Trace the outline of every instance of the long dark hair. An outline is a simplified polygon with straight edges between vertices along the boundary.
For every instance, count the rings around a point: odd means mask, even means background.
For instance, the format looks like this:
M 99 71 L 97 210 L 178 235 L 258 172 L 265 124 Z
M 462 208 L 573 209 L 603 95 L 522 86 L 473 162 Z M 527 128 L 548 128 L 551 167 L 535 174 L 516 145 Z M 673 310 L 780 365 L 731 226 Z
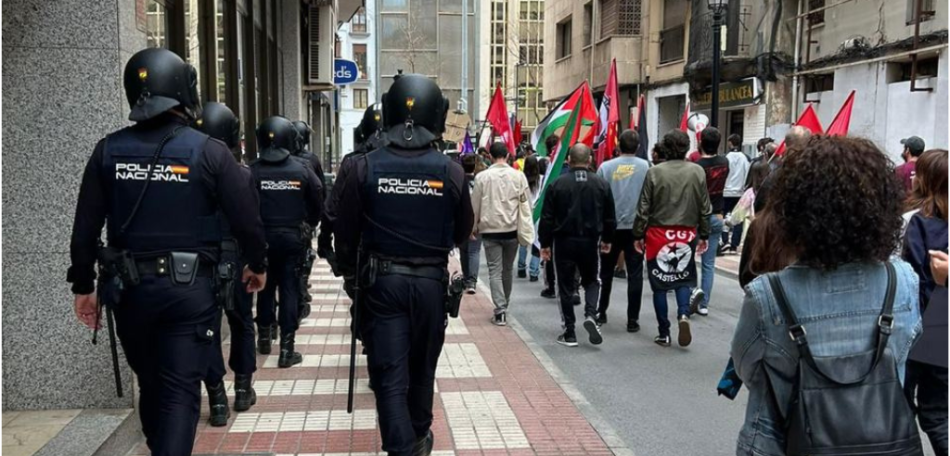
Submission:
M 923 153 L 916 162 L 913 189 L 908 198 L 905 209 L 909 211 L 919 209 L 922 215 L 928 217 L 948 219 L 948 151 L 944 149 L 932 149 Z

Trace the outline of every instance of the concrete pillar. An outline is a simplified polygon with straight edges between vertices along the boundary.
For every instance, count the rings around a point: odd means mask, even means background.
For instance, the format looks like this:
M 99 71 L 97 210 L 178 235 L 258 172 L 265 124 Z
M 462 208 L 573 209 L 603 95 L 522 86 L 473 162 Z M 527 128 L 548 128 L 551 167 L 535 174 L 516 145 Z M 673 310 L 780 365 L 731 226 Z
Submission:
M 83 0 L 23 0 L 6 5 L 1 24 L 6 36 L 3 42 L 4 143 L 6 159 L 3 164 L 4 184 L 3 253 L 4 292 L 2 301 L 4 410 L 132 407 L 131 374 L 120 351 L 125 398 L 116 398 L 107 335 L 102 332 L 98 346 L 91 345 L 92 333 L 78 322 L 73 312 L 73 296 L 65 279 L 69 263 L 69 239 L 82 172 L 97 141 L 110 132 L 127 124 L 128 109 L 121 83 L 121 72 L 127 59 L 145 44 L 145 33 L 136 27 L 135 2 L 118 0 L 87 1 Z
M 300 38 L 301 29 L 300 17 L 301 11 L 300 2 L 283 2 L 282 9 L 280 40 L 282 49 L 283 69 L 282 79 L 283 91 L 282 95 L 284 111 L 283 115 L 292 120 L 307 119 L 307 107 L 304 102 L 301 89 L 302 83 L 301 43 Z

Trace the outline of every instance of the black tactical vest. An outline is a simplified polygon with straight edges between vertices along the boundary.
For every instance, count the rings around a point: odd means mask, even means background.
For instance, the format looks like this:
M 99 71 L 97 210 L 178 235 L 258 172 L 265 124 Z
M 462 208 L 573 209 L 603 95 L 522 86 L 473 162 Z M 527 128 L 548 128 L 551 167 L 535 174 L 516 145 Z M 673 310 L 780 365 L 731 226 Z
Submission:
M 299 228 L 307 218 L 307 207 L 305 193 L 307 186 L 313 184 L 307 181 L 307 170 L 301 162 L 288 156 L 285 160 L 275 163 L 258 160 L 250 165 L 260 196 L 261 217 L 265 228 Z
M 444 260 L 453 247 L 454 217 L 459 200 L 450 188 L 449 158 L 434 149 L 415 157 L 401 157 L 386 147 L 367 153 L 368 171 L 362 190 L 365 214 L 367 218 L 363 237 L 364 245 L 368 252 L 392 259 L 405 258 L 428 258 Z
M 148 169 L 159 144 L 142 142 L 131 129 L 123 129 L 107 137 L 103 152 L 103 169 L 105 173 L 106 187 L 110 189 L 110 205 L 107 220 L 107 235 L 110 246 L 128 249 L 137 254 L 162 254 L 172 251 L 204 251 L 219 244 L 221 237 L 218 219 L 215 213 L 217 205 L 213 197 L 201 183 L 200 159 L 209 136 L 189 127 L 182 127 L 165 145 L 155 167 Z M 134 218 L 123 234 L 119 232 L 129 217 L 147 179 L 152 181 Z

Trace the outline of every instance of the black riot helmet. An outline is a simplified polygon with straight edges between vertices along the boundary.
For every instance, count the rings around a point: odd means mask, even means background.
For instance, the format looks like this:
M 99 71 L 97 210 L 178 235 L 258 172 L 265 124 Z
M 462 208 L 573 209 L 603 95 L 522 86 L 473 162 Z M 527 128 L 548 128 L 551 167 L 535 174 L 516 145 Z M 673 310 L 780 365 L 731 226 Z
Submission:
M 197 72 L 193 66 L 187 63 L 174 53 L 163 48 L 148 48 L 135 53 L 126 64 L 123 79 L 127 100 L 131 108 L 129 119 L 136 122 L 150 119 L 173 108 L 178 107 L 194 120 L 199 116 L 200 104 L 197 86 Z
M 196 122 L 197 128 L 208 135 L 225 143 L 229 148 L 234 149 L 239 145 L 240 137 L 240 122 L 231 109 L 222 103 L 214 102 L 208 102 L 203 104 L 201 115 Z
M 417 149 L 429 147 L 431 143 L 441 137 L 445 129 L 445 124 L 450 102 L 444 97 L 440 88 L 434 81 L 422 75 L 410 74 L 397 78 L 383 99 L 383 114 L 382 118 L 390 142 L 402 148 Z
M 288 119 L 278 116 L 274 116 L 266 119 L 257 127 L 257 138 L 260 160 L 267 162 L 280 162 L 287 158 L 296 147 L 298 134 L 292 123 Z
M 297 155 L 301 154 L 308 149 L 310 143 L 312 130 L 307 122 L 300 120 L 296 121 L 293 121 L 292 124 L 298 134 L 296 147 L 293 154 Z
M 360 143 L 364 142 L 376 135 L 383 127 L 382 115 L 383 108 L 381 103 L 374 103 L 365 110 L 361 123 L 359 125 L 359 134 L 361 139 Z

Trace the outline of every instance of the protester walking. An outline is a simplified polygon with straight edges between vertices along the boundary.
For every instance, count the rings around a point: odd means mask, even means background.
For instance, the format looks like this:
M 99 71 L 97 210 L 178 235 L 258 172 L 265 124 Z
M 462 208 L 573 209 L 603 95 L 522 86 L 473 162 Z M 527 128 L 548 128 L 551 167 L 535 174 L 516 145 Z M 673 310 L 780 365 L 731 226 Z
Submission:
M 526 226 L 519 221 L 524 215 L 530 216 L 530 191 L 527 180 L 524 175 L 508 165 L 507 161 L 510 154 L 504 143 L 496 142 L 490 146 L 490 153 L 494 163 L 486 170 L 477 175 L 472 193 L 472 201 L 476 226 L 476 234 L 481 236 L 484 245 L 489 274 L 491 293 L 495 309 L 492 323 L 499 326 L 506 325 L 512 287 L 514 262 L 520 239 L 534 239 L 533 226 L 530 222 Z
M 625 130 L 619 137 L 619 156 L 602 164 L 597 174 L 608 182 L 613 196 L 617 226 L 610 251 L 601 255 L 601 292 L 597 318 L 598 325 L 604 325 L 608 322 L 607 312 L 610 303 L 613 280 L 615 276 L 614 265 L 618 264 L 618 257 L 622 255 L 626 268 L 624 277 L 627 281 L 627 332 L 637 332 L 640 328 L 639 321 L 642 299 L 643 277 L 643 255 L 634 249 L 632 231 L 637 211 L 637 206 L 649 166 L 648 162 L 636 156 L 640 142 L 638 133 L 633 130 Z
M 747 184 L 750 162 L 748 158 L 741 150 L 742 139 L 739 135 L 733 134 L 728 138 L 729 151 L 726 156 L 728 163 L 729 170 L 723 193 L 724 199 L 724 214 L 728 215 L 734 210 L 747 188 Z M 718 253 L 724 253 L 728 252 L 737 253 L 740 245 L 744 227 L 744 222 L 733 226 L 726 227 L 723 231 L 721 246 Z
M 543 268 L 545 287 L 540 294 L 542 298 L 553 299 L 557 298 L 556 278 L 553 261 L 542 259 L 544 267 Z M 548 156 L 540 163 L 541 172 L 542 176 L 547 175 L 548 168 L 553 165 L 550 164 L 551 158 L 556 153 L 560 143 L 560 139 L 558 135 L 552 134 L 545 139 L 545 145 Z M 549 179 L 556 179 L 558 176 L 548 176 Z
M 482 242 L 478 235 L 473 233 L 468 241 L 460 245 L 459 250 L 461 267 L 465 289 L 467 294 L 475 294 L 476 290 L 480 260 L 480 255 Z M 465 184 L 469 186 L 470 193 L 474 191 L 474 183 L 476 172 L 476 168 L 480 158 L 475 154 L 471 154 L 463 155 L 461 160 L 463 169 L 465 172 Z
M 908 360 L 905 389 L 912 403 L 916 405 L 920 427 L 925 431 L 936 453 L 941 456 L 948 455 L 948 372 L 946 346 L 947 339 L 946 276 L 938 280 L 931 269 L 932 257 L 945 257 L 948 246 L 948 150 L 932 150 L 922 153 L 916 163 L 916 176 L 913 183 L 913 191 L 908 199 L 906 209 L 914 211 L 905 231 L 902 256 L 919 276 L 919 301 L 924 320 L 924 337 L 913 349 Z M 942 303 L 933 302 L 937 286 L 944 288 L 944 299 Z M 943 309 L 928 309 L 942 304 Z
M 532 245 L 523 245 L 519 247 L 518 256 L 518 278 L 529 278 L 529 282 L 535 282 L 539 280 L 540 272 L 540 257 L 538 249 Z M 522 170 L 528 183 L 532 202 L 537 198 L 541 176 L 539 163 L 537 155 L 530 148 L 526 148 L 526 155 L 523 161 L 523 166 Z
M 908 352 L 920 332 L 917 280 L 909 264 L 890 258 L 899 241 L 901 206 L 892 196 L 900 193 L 900 183 L 894 177 L 889 159 L 868 140 L 836 136 L 811 138 L 807 146 L 786 157 L 765 210 L 756 218 L 751 261 L 753 270 L 777 271 L 758 278 L 748 286 L 732 343 L 731 355 L 737 374 L 749 391 L 745 422 L 739 434 L 736 455 L 879 454 L 882 447 L 892 454 L 921 455 L 918 429 L 901 389 Z
M 667 297 L 668 291 L 673 291 L 677 300 L 678 343 L 685 348 L 692 342 L 690 323 L 690 290 L 697 285 L 695 258 L 707 251 L 710 237 L 710 215 L 712 211 L 705 183 L 705 175 L 702 167 L 684 160 L 690 144 L 688 136 L 683 131 L 673 130 L 666 134 L 660 143 L 656 145 L 656 154 L 664 159 L 662 163 L 654 166 L 647 172 L 632 233 L 637 251 L 646 256 L 648 272 L 658 324 L 658 335 L 653 341 L 663 347 L 671 344 Z
M 918 159 L 925 150 L 925 142 L 920 137 L 912 136 L 901 140 L 901 143 L 904 147 L 901 157 L 905 162 L 896 168 L 895 172 L 901 180 L 905 190 L 908 194 L 914 190 L 913 182 L 916 172 L 916 163 Z
M 708 127 L 702 131 L 700 143 L 701 157 L 697 162 L 705 172 L 705 182 L 712 211 L 709 217 L 710 232 L 709 237 L 711 244 L 709 249 L 702 254 L 702 266 L 701 289 L 694 289 L 691 298 L 690 312 L 704 316 L 708 315 L 708 308 L 715 276 L 715 266 L 716 258 L 720 251 L 719 244 L 722 240 L 725 206 L 724 192 L 727 180 L 730 173 L 730 161 L 717 153 L 722 138 L 719 130 L 714 127 Z
M 557 343 L 571 347 L 577 346 L 573 297 L 576 291 L 575 270 L 580 272 L 580 284 L 584 291 L 584 328 L 589 334 L 589 342 L 597 346 L 603 341 L 600 329 L 596 322 L 598 301 L 600 293 L 600 254 L 610 251 L 616 225 L 613 196 L 607 182 L 588 169 L 593 151 L 587 146 L 580 142 L 571 148 L 568 156 L 570 172 L 557 179 L 546 190 L 539 227 L 539 236 L 542 257 L 547 261 L 553 260 L 559 284 L 558 294 L 564 331 L 557 339 Z

